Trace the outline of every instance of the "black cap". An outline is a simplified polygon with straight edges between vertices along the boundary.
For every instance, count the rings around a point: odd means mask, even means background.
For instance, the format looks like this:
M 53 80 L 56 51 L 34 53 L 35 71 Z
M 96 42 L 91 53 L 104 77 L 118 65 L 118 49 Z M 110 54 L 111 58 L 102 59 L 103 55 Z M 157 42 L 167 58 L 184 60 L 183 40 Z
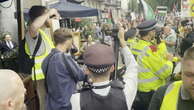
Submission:
M 182 22 L 181 20 L 181 25 L 184 26 L 190 25 L 190 24 L 189 20 L 183 20 Z
M 125 40 L 128 40 L 128 38 L 132 38 L 135 37 L 136 33 L 137 33 L 137 29 L 135 28 L 131 28 L 133 29 L 129 29 L 125 34 Z
M 138 31 L 150 31 L 154 29 L 155 29 L 155 27 L 157 23 L 155 20 L 147 20 L 143 22 L 136 27 L 140 30 Z

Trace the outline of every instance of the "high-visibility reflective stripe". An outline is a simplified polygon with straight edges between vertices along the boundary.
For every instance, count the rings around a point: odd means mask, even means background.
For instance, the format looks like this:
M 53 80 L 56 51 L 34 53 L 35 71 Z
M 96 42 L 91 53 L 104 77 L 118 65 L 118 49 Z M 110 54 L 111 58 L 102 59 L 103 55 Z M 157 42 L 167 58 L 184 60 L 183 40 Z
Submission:
M 159 75 L 163 73 L 167 68 L 168 70 L 168 65 L 164 65 L 160 70 L 155 73 L 155 74 Z
M 44 79 L 44 75 L 43 72 L 41 68 L 36 68 L 35 72 L 35 76 L 34 74 L 34 69 L 32 69 L 32 81 L 33 79 L 34 81 L 36 76 L 36 80 L 38 80 Z
M 36 69 L 35 72 L 35 74 L 43 73 L 42 69 Z M 32 70 L 34 70 L 33 68 Z M 33 72 L 32 71 L 32 73 L 33 73 Z
M 139 83 L 147 83 L 152 82 L 159 79 L 158 77 L 152 77 L 154 78 L 146 79 L 142 79 L 144 80 L 139 79 L 138 82 Z
M 173 88 L 173 84 L 170 84 L 166 90 L 166 91 L 164 96 L 170 92 Z
M 44 59 L 42 58 L 40 59 L 35 59 L 35 63 L 42 63 Z
M 140 72 L 145 73 L 150 72 L 150 70 L 146 68 L 144 68 L 140 66 L 138 66 L 138 73 L 142 73 Z
M 149 57 L 149 56 L 148 52 L 147 54 L 146 51 L 143 51 L 140 55 L 136 56 L 138 57 L 136 58 L 140 60 L 137 60 L 139 65 L 141 65 L 142 67 L 143 63 L 142 61 L 143 57 L 147 56 L 145 57 Z
M 143 51 L 136 49 L 133 48 L 130 50 L 141 53 Z
M 138 57 L 141 59 L 146 56 L 148 57 L 149 55 L 147 52 L 147 50 L 150 48 L 146 46 L 147 47 L 144 47 L 143 51 L 141 51 L 140 55 Z

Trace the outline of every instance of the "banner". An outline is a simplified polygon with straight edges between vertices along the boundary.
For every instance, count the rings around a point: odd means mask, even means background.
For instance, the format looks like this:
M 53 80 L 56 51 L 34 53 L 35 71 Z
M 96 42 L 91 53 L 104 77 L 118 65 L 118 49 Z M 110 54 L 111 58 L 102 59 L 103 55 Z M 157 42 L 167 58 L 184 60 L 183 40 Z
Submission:
M 182 18 L 189 17 L 194 17 L 194 0 L 182 0 L 181 3 L 181 16 Z
M 168 8 L 167 6 L 157 6 L 156 9 L 156 19 L 157 21 L 159 26 L 164 26 L 164 25 L 166 21 L 167 14 Z

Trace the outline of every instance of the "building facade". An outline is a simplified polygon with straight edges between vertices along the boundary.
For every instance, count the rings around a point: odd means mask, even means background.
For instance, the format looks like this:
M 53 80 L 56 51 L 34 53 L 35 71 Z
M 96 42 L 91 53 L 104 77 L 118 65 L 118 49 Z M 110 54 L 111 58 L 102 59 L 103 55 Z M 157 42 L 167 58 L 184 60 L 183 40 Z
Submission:
M 6 33 L 10 33 L 14 40 L 17 41 L 17 35 L 18 37 L 17 32 L 18 34 L 17 29 L 18 29 L 17 26 L 17 20 L 15 18 L 14 14 L 16 11 L 16 7 L 15 2 L 12 2 L 12 0 L 8 0 L 8 1 L 1 3 L 0 4 L 1 5 L 0 8 L 0 34 L 3 35 Z M 3 37 L 2 35 L 1 37 Z

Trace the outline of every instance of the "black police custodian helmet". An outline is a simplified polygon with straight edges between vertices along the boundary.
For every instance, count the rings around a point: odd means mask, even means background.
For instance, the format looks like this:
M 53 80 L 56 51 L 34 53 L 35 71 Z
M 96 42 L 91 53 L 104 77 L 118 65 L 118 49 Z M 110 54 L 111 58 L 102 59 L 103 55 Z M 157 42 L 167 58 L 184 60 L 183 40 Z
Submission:
M 143 22 L 137 26 L 137 29 L 139 29 L 139 31 L 150 31 L 155 29 L 157 23 L 156 20 L 147 20 Z

